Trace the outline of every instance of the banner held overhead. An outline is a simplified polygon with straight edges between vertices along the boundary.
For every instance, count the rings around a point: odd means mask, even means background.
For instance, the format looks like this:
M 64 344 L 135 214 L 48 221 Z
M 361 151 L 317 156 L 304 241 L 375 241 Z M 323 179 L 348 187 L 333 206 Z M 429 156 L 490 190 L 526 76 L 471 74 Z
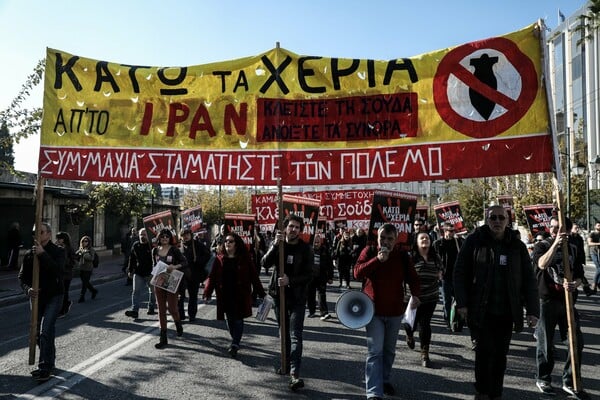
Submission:
M 439 180 L 551 171 L 552 151 L 546 95 L 542 84 L 541 45 L 537 23 L 519 31 L 413 57 L 385 61 L 301 56 L 279 47 L 252 57 L 195 66 L 157 67 L 122 64 L 87 58 L 54 49 L 47 49 L 44 102 L 39 167 L 42 176 L 55 179 L 186 184 L 276 185 L 278 177 L 285 186 Z

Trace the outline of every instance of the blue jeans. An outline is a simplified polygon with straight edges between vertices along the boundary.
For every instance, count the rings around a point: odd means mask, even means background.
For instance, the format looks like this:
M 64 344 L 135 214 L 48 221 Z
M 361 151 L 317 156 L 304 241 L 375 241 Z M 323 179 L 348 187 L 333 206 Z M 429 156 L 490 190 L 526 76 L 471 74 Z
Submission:
M 399 330 L 401 326 L 402 316 L 386 317 L 374 316 L 371 321 L 366 327 L 367 341 L 367 355 L 365 371 L 366 393 L 367 398 L 376 397 L 383 397 L 383 384 L 388 383 L 395 357 L 395 351 Z
M 441 288 L 443 304 L 443 314 L 444 318 L 447 323 L 451 323 L 450 319 L 451 309 L 452 303 L 454 299 L 454 289 L 452 280 L 451 276 L 443 279 Z
M 40 298 L 38 304 L 38 342 L 40 350 L 38 366 L 38 369 L 50 371 L 55 365 L 56 350 L 55 343 L 55 324 L 62 306 L 63 298 L 63 293 L 46 300 Z
M 286 338 L 285 342 L 286 346 L 286 358 L 288 365 L 289 363 L 290 374 L 296 377 L 299 377 L 303 347 L 303 339 L 302 337 L 305 313 L 305 302 L 291 305 L 286 302 L 285 325 L 285 332 Z M 280 312 L 279 301 L 276 301 L 274 309 L 275 311 L 278 324 L 280 323 Z
M 554 335 L 557 324 L 561 335 L 561 340 L 566 340 L 568 336 L 568 326 L 565 301 L 562 299 L 553 299 L 551 300 L 541 300 L 540 307 L 540 316 L 536 330 L 537 337 L 536 350 L 536 363 L 537 371 L 536 376 L 537 380 L 551 383 L 552 371 L 555 363 L 554 356 L 555 349 L 554 344 Z M 580 370 L 582 352 L 584 344 L 579 322 L 579 314 L 574 307 L 575 332 L 579 365 L 576 366 L 577 370 L 577 375 L 581 377 Z M 562 378 L 563 384 L 573 387 L 571 358 L 568 352 L 563 370 Z
M 155 309 L 156 303 L 153 289 L 150 281 L 152 277 L 151 275 L 144 277 L 134 273 L 133 281 L 132 298 L 132 311 L 138 311 L 140 307 L 142 294 L 142 289 L 146 286 L 148 293 L 148 309 Z
M 239 348 L 240 342 L 243 334 L 244 328 L 244 320 L 242 319 L 231 318 L 227 314 L 226 322 L 230 335 L 232 339 L 232 346 Z
M 593 282 L 596 288 L 600 285 L 600 257 L 595 251 L 591 251 L 591 258 L 596 268 L 596 271 Z

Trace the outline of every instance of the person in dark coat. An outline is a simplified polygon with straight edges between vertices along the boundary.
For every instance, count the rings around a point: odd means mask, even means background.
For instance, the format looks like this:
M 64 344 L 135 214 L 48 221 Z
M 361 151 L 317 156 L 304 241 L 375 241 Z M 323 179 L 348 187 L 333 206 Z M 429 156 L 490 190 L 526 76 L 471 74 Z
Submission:
M 184 255 L 188 261 L 188 265 L 185 271 L 185 281 L 180 282 L 180 296 L 178 306 L 181 319 L 185 319 L 184 301 L 186 289 L 188 293 L 188 315 L 190 323 L 196 320 L 198 295 L 200 284 L 204 282 L 208 275 L 207 264 L 211 257 L 211 251 L 201 241 L 193 238 L 191 229 L 185 228 L 180 232 L 182 240 L 182 250 Z
M 46 223 L 42 223 L 38 231 L 39 242 L 35 242 L 33 247 L 25 256 L 18 277 L 22 290 L 30 299 L 38 298 L 38 314 L 37 325 L 39 353 L 38 369 L 31 372 L 32 376 L 39 382 L 44 382 L 49 380 L 55 367 L 56 352 L 55 339 L 55 324 L 62 306 L 64 288 L 63 279 L 65 260 L 65 251 L 52 242 L 52 227 Z M 34 256 L 39 260 L 39 287 L 36 291 L 33 287 L 33 270 Z
M 7 244 L 9 252 L 8 257 L 8 270 L 14 270 L 18 269 L 18 262 L 20 249 L 22 246 L 22 240 L 20 232 L 20 226 L 18 222 L 14 222 L 8 231 L 7 236 Z
M 316 235 L 313 243 L 314 259 L 313 269 L 314 277 L 308 286 L 307 303 L 309 313 L 308 318 L 316 317 L 316 307 L 317 303 L 316 299 L 318 294 L 320 320 L 326 320 L 331 317 L 328 312 L 326 294 L 327 284 L 333 284 L 334 269 L 332 259 L 328 248 L 325 243 L 325 239 L 318 235 Z
M 59 318 L 64 317 L 69 312 L 72 305 L 72 301 L 70 301 L 69 296 L 70 285 L 73 277 L 73 270 L 77 263 L 77 257 L 75 251 L 72 246 L 70 235 L 66 232 L 58 232 L 56 235 L 56 245 L 64 249 L 66 258 L 63 277 L 64 289 L 63 303 L 59 314 Z
M 486 225 L 478 228 L 468 236 L 459 251 L 454 269 L 454 287 L 458 313 L 465 319 L 477 342 L 475 350 L 475 399 L 498 399 L 502 398 L 503 384 L 512 332 L 521 332 L 524 326 L 523 309 L 525 307 L 529 326 L 536 326 L 540 313 L 537 285 L 529 254 L 525 245 L 508 226 L 509 219 L 506 210 L 500 205 L 490 206 L 487 212 Z
M 252 261 L 247 248 L 240 236 L 234 233 L 227 233 L 223 238 L 224 252 L 218 255 L 207 281 L 203 296 L 206 301 L 210 300 L 212 293 L 216 291 L 217 305 L 217 320 L 226 320 L 231 339 L 231 344 L 228 349 L 229 354 L 235 358 L 239 349 L 244 330 L 244 319 L 252 315 L 253 291 L 261 298 L 265 298 L 266 294 L 262 285 L 255 265 Z

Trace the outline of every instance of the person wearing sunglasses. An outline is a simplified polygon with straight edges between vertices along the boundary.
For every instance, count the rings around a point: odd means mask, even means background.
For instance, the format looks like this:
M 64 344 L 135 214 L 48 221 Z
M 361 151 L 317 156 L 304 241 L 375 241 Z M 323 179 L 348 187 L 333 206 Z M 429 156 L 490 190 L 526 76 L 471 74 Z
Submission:
M 293 391 L 304 387 L 304 382 L 300 377 L 301 362 L 303 345 L 302 336 L 304 324 L 307 287 L 313 277 L 312 269 L 314 261 L 314 255 L 310 246 L 299 237 L 304 225 L 303 218 L 290 213 L 283 222 L 284 231 L 276 233 L 274 241 L 263 258 L 262 265 L 273 267 L 269 288 L 269 294 L 275 299 L 274 309 L 279 325 L 280 323 L 280 287 L 284 287 L 285 305 L 285 327 L 286 361 L 288 365 L 278 370 L 277 373 L 284 375 L 290 373 L 289 388 Z M 280 276 L 279 266 L 279 244 L 283 240 L 284 261 L 283 272 Z
M 454 287 L 458 313 L 466 320 L 472 336 L 478 342 L 475 351 L 475 399 L 502 399 L 503 383 L 512 331 L 519 332 L 524 328 L 523 307 L 525 307 L 529 327 L 536 326 L 539 315 L 539 305 L 537 284 L 527 247 L 508 226 L 509 221 L 507 213 L 502 205 L 494 205 L 487 209 L 486 224 L 478 228 L 467 237 L 458 254 L 454 270 Z
M 227 352 L 235 359 L 237 356 L 244 330 L 244 318 L 252 316 L 253 293 L 263 299 L 266 295 L 258 274 L 258 271 L 246 245 L 239 235 L 230 232 L 225 234 L 223 242 L 224 249 L 223 253 L 218 255 L 207 280 L 203 296 L 205 301 L 209 301 L 214 290 L 216 292 L 217 304 L 217 320 L 226 320 L 227 327 L 231 338 L 231 343 Z
M 167 332 L 167 315 L 166 317 L 167 308 L 173 319 L 176 327 L 177 337 L 183 336 L 183 328 L 178 309 L 178 294 L 170 292 L 162 288 L 158 284 L 154 286 L 156 302 L 158 307 L 160 334 L 160 341 L 154 345 L 158 349 L 162 349 L 168 345 Z M 187 265 L 187 260 L 176 245 L 174 237 L 170 229 L 164 228 L 159 232 L 158 239 L 158 246 L 152 249 L 152 255 L 155 266 L 160 260 L 168 265 L 167 272 L 171 272 L 175 269 L 181 269 Z

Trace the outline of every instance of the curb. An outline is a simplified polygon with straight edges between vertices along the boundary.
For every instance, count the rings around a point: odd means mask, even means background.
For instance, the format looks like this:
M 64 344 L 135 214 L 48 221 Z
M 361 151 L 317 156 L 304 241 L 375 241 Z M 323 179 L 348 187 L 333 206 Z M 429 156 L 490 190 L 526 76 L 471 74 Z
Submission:
M 0 299 L 0 307 L 8 306 L 25 302 L 29 300 L 25 294 L 20 293 L 18 294 L 10 295 Z M 91 280 L 91 284 L 100 284 L 113 281 L 119 279 L 125 278 L 125 276 L 122 272 L 117 274 L 113 274 L 101 276 Z M 70 291 L 77 290 L 81 288 L 81 281 L 78 279 L 76 283 L 70 286 Z

